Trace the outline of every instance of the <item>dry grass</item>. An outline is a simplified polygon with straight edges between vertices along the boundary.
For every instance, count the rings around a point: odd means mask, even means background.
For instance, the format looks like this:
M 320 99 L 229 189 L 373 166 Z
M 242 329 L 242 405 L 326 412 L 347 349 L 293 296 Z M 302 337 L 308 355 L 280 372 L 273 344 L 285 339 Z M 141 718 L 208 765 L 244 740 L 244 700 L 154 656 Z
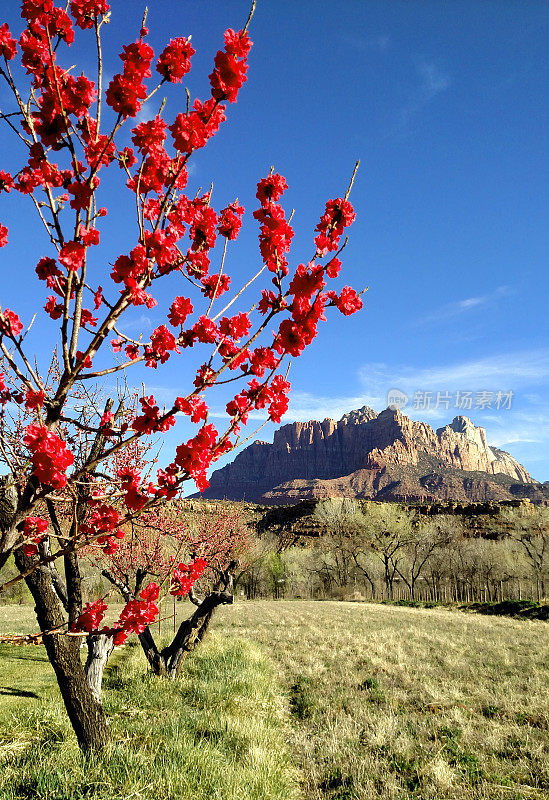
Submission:
M 294 601 L 260 601 L 223 609 L 216 622 L 217 631 L 258 641 L 276 662 L 294 716 L 291 739 L 303 777 L 303 790 L 307 798 L 422 798 L 466 800 L 549 798 L 549 656 L 547 624 L 459 614 L 441 609 L 423 610 L 365 604 Z

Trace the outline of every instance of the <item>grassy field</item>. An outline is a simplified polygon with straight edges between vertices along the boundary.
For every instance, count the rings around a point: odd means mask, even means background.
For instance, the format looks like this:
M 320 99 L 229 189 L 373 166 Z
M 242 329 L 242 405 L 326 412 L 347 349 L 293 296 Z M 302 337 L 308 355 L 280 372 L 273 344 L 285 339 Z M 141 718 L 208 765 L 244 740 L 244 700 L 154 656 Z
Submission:
M 441 609 L 418 609 L 368 604 L 295 601 L 258 601 L 222 608 L 206 645 L 188 660 L 185 676 L 176 684 L 161 684 L 147 675 L 138 648 L 123 648 L 106 679 L 105 703 L 117 744 L 93 763 L 80 758 L 67 727 L 41 647 L 4 647 L 0 654 L 0 800 L 21 798 L 113 800 L 117 798 L 215 798 L 223 800 L 296 798 L 338 800 L 377 798 L 479 800 L 549 798 L 549 640 L 547 623 L 464 614 Z M 0 630 L 28 630 L 31 618 L 24 606 L 8 611 L 0 607 Z M 20 690 L 33 692 L 37 697 L 21 696 Z M 10 617 L 20 614 L 17 627 Z

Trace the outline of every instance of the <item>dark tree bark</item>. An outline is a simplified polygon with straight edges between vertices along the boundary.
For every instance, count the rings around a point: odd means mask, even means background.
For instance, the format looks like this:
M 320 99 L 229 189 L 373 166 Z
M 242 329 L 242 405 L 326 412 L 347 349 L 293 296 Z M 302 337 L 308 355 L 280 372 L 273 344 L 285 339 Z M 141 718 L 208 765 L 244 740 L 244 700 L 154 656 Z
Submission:
M 102 708 L 95 698 L 87 681 L 85 672 L 81 662 L 79 650 L 80 638 L 66 635 L 65 630 L 66 623 L 62 605 L 54 589 L 51 574 L 47 569 L 37 568 L 26 577 L 26 582 L 35 602 L 35 611 L 47 654 L 55 672 L 61 694 L 71 723 L 81 749 L 85 751 L 101 749 L 108 742 L 109 736 L 106 718 Z M 21 550 L 17 550 L 15 556 L 17 568 L 22 572 L 31 567 L 31 562 L 22 554 Z M 47 633 L 60 628 L 60 633 Z
M 191 591 L 188 596 L 196 606 L 194 613 L 181 623 L 171 643 L 160 651 L 148 626 L 138 637 L 146 658 L 154 674 L 160 677 L 175 679 L 180 673 L 185 655 L 201 643 L 208 630 L 213 614 L 218 606 L 224 604 L 232 604 L 234 600 L 233 590 L 234 574 L 239 565 L 239 561 L 232 561 L 212 589 L 202 600 Z M 126 602 L 138 593 L 146 575 L 138 570 L 133 593 L 127 584 L 108 570 L 103 570 L 102 575 L 115 585 Z

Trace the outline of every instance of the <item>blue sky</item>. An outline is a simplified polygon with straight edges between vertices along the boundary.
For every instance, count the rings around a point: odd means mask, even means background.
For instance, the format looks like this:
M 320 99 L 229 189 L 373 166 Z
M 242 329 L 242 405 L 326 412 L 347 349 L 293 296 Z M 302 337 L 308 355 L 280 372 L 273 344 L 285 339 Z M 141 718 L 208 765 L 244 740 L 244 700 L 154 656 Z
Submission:
M 549 8 L 546 2 L 398 1 L 295 2 L 259 0 L 251 31 L 254 42 L 247 82 L 222 131 L 195 159 L 190 182 L 196 187 L 214 183 L 214 204 L 219 207 L 238 196 L 246 208 L 247 229 L 230 255 L 229 267 L 239 280 L 258 265 L 255 223 L 251 220 L 256 182 L 274 165 L 291 186 L 284 199 L 286 209 L 295 208 L 293 264 L 309 258 L 313 231 L 326 199 L 343 194 L 357 157 L 362 161 L 352 197 L 358 215 L 344 259 L 343 283 L 369 287 L 363 311 L 349 319 L 333 313 L 314 344 L 291 368 L 292 402 L 286 420 L 336 417 L 365 403 L 381 411 L 392 388 L 410 398 L 404 412 L 439 427 L 461 412 L 486 427 L 489 442 L 509 451 L 539 480 L 549 480 L 549 351 L 547 314 L 549 237 L 546 229 L 549 200 L 547 142 L 549 69 L 546 54 Z M 212 61 L 226 27 L 240 28 L 248 13 L 248 4 L 239 0 L 158 0 L 149 4 L 150 41 L 158 52 L 170 36 L 191 34 L 197 51 L 188 83 L 192 96 L 207 96 Z M 0 198 L 0 221 L 10 227 L 10 245 L 0 252 L 5 277 L 1 302 L 30 316 L 43 302 L 39 287 L 22 278 L 48 250 L 44 234 L 29 227 L 30 208 L 25 198 L 12 199 Z M 144 4 L 115 1 L 105 46 L 115 54 L 135 35 Z M 183 393 L 190 370 L 180 358 L 167 369 L 144 375 L 160 401 Z M 106 220 L 100 257 L 113 262 L 135 234 L 130 210 L 117 220 Z M 164 320 L 164 306 L 149 312 L 135 311 L 129 328 L 149 332 Z M 4 168 L 12 168 L 16 154 L 3 131 L 0 143 Z M 37 326 L 35 348 L 45 358 L 50 328 Z M 168 95 L 168 116 L 184 106 L 182 88 Z M 19 24 L 16 2 L 2 15 L 15 30 Z M 470 392 L 471 408 L 455 408 L 457 393 Z M 226 397 L 213 401 L 213 413 L 222 413 Z M 116 202 L 118 187 L 105 183 L 110 200 Z M 105 62 L 109 74 L 119 69 L 116 57 Z M 142 119 L 156 114 L 156 104 L 142 111 Z M 499 398 L 497 392 L 512 393 L 510 406 Z M 274 428 L 267 426 L 259 436 L 268 440 Z M 0 104 L 6 108 L 6 94 L 1 88 Z

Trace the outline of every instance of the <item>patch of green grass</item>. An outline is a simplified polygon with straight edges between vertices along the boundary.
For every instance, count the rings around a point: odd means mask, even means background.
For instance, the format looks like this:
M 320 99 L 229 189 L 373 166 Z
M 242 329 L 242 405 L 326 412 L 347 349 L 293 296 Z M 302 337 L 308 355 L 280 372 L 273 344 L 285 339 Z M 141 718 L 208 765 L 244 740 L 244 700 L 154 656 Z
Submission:
M 148 673 L 139 648 L 125 648 L 115 667 L 106 669 L 104 703 L 112 733 L 112 742 L 102 754 L 86 758 L 78 750 L 55 687 L 47 687 L 48 663 L 34 662 L 44 687 L 40 700 L 25 698 L 24 705 L 0 716 L 0 799 L 38 798 L 44 800 L 118 800 L 125 798 L 161 798 L 167 800 L 292 800 L 298 796 L 296 776 L 287 751 L 286 737 L 287 712 L 272 664 L 252 643 L 212 637 L 187 660 L 183 677 L 173 682 L 159 679 Z M 3 671 L 17 669 L 16 659 L 8 660 L 4 652 Z

